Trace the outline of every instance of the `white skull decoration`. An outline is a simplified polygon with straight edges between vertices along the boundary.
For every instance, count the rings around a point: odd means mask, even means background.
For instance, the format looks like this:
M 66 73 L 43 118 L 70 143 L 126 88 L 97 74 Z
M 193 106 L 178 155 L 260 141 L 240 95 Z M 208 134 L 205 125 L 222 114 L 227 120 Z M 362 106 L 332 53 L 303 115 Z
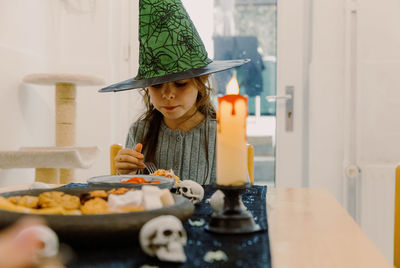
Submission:
M 196 182 L 191 180 L 185 180 L 181 181 L 177 190 L 177 193 L 185 197 L 190 200 L 193 204 L 199 203 L 202 200 L 204 196 L 204 190 L 202 186 Z
M 211 197 L 209 200 L 209 202 L 213 210 L 213 211 L 217 212 L 221 212 L 223 211 L 224 203 L 224 198 L 225 196 L 223 192 L 219 190 L 217 190 Z
M 59 250 L 59 240 L 57 235 L 53 230 L 46 226 L 32 226 L 24 229 L 18 234 L 17 239 L 25 239 L 25 236 L 30 234 L 28 233 L 34 233 L 40 242 L 41 241 L 43 244 L 43 248 L 38 251 L 38 254 L 43 257 L 53 257 L 57 255 Z
M 224 199 L 225 195 L 221 190 L 217 190 L 211 197 L 209 200 L 209 202 L 214 212 L 223 212 L 224 206 Z M 239 201 L 240 205 L 240 208 L 243 210 L 247 210 L 246 206 L 243 204 L 241 196 L 240 197 Z
M 139 237 L 141 247 L 145 253 L 151 256 L 157 256 L 158 259 L 162 261 L 181 262 L 186 262 L 186 256 L 182 247 L 187 244 L 187 235 L 180 220 L 174 216 L 170 215 L 164 215 L 152 219 L 145 224 L 140 230 Z

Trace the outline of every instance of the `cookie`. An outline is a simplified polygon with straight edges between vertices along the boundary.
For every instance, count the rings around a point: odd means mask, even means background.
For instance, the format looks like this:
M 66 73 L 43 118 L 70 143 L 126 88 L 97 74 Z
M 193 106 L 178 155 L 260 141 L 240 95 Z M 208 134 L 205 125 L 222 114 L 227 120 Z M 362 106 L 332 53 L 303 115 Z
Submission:
M 82 212 L 82 214 L 100 214 L 109 213 L 108 203 L 104 199 L 97 197 L 93 198 L 95 199 L 91 199 L 83 204 L 80 208 Z
M 40 208 L 63 207 L 64 209 L 71 210 L 75 210 L 80 208 L 80 201 L 79 197 L 71 195 L 66 194 L 62 192 L 54 191 L 49 191 L 51 192 L 46 192 L 39 195 L 39 200 L 38 204 Z

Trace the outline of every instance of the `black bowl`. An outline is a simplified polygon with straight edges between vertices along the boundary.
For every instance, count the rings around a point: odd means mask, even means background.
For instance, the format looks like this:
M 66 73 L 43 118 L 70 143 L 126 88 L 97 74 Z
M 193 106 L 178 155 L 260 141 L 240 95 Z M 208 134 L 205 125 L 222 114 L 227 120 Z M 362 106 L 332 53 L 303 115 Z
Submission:
M 173 194 L 175 201 L 174 205 L 169 206 L 158 209 L 134 212 L 106 214 L 84 215 L 37 215 L 44 219 L 47 223 L 58 235 L 61 241 L 81 244 L 82 242 L 97 243 L 100 241 L 105 241 L 110 242 L 115 241 L 122 242 L 127 239 L 133 239 L 137 240 L 137 235 L 140 229 L 146 222 L 155 217 L 162 215 L 174 215 L 182 221 L 188 220 L 194 211 L 194 205 L 188 200 L 181 196 Z M 31 195 L 35 196 L 47 191 L 61 191 L 67 194 L 78 196 L 83 193 L 104 188 L 100 187 L 80 187 L 62 188 L 52 189 L 38 189 L 8 192 L 0 194 L 5 197 L 19 195 Z M 0 210 L 0 229 L 10 225 L 20 218 L 31 214 L 20 213 L 6 210 Z

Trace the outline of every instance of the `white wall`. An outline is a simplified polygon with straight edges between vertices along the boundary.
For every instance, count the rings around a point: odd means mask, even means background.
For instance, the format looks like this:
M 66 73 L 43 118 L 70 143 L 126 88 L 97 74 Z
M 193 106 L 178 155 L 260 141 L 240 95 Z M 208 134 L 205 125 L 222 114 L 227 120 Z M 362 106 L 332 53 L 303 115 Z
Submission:
M 22 146 L 53 146 L 55 143 L 54 86 L 41 86 L 22 83 L 22 79 L 26 74 L 44 72 L 55 73 L 59 72 L 96 75 L 104 79 L 107 85 L 136 75 L 136 55 L 132 46 L 137 38 L 137 1 L 120 0 L 116 1 L 85 1 L 37 0 L 33 1 L 19 0 L 13 1 L 1 0 L 0 5 L 0 83 L 0 119 L 1 129 L 0 150 L 16 150 Z M 79 181 L 92 176 L 107 174 L 109 169 L 108 147 L 112 142 L 124 143 L 127 128 L 141 106 L 135 91 L 118 95 L 97 93 L 98 86 L 78 87 L 77 92 L 77 146 L 100 146 L 101 152 L 92 167 L 86 170 L 77 170 L 76 176 Z M 34 181 L 34 169 L 2 169 L 0 173 L 0 185 L 16 184 Z
M 49 15 L 50 1 L 29 1 L 17 0 L 15 1 L 0 1 L 0 56 L 1 60 L 0 67 L 0 119 L 1 129 L 0 150 L 13 150 L 25 145 L 42 145 L 54 142 L 54 134 L 53 125 L 50 115 L 55 109 L 49 104 L 52 93 L 49 89 L 37 89 L 21 83 L 23 75 L 47 69 L 49 65 L 49 56 L 46 50 L 53 44 L 49 37 L 49 32 L 52 19 Z M 0 170 L 0 184 L 27 181 L 33 179 L 33 170 L 23 170 Z
M 370 235 L 372 239 L 391 261 L 393 254 L 394 198 L 395 165 L 400 162 L 400 120 L 399 116 L 400 112 L 400 57 L 400 19 L 398 15 L 400 11 L 400 2 L 396 0 L 386 0 L 378 4 L 374 1 L 362 1 L 357 5 L 358 17 L 357 37 L 359 41 L 358 48 L 358 69 L 357 84 L 359 89 L 357 107 L 357 133 L 356 156 L 362 172 L 360 182 L 361 194 L 359 204 L 360 208 L 359 221 L 363 229 Z

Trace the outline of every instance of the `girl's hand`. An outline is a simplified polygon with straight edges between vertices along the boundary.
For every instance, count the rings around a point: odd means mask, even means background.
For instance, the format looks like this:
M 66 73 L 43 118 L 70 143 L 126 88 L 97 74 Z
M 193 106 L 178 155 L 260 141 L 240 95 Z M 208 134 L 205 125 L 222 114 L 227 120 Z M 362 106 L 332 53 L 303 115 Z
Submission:
M 135 147 L 134 149 L 125 148 L 125 149 L 120 150 L 114 160 L 115 162 L 115 166 L 119 174 L 136 174 L 138 169 L 142 169 L 146 167 L 143 161 L 145 156 L 141 153 L 143 145 L 139 142 Z

